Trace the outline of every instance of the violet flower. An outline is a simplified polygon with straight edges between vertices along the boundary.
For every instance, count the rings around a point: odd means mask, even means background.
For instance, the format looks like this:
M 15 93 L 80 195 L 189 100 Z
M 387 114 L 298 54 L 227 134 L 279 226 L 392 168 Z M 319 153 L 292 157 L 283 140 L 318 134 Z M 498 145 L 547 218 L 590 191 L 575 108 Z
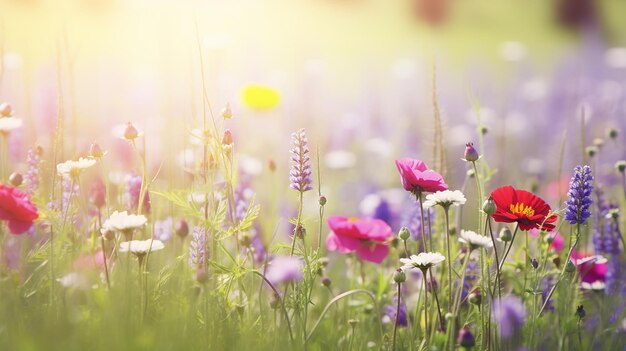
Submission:
M 569 221 L 572 224 L 584 224 L 591 215 L 589 208 L 592 203 L 591 196 L 593 186 L 591 182 L 594 178 L 591 174 L 591 169 L 588 165 L 582 166 L 575 166 L 574 173 L 571 179 L 568 194 L 568 199 L 565 203 L 567 207 L 565 214 L 565 220 Z
M 192 238 L 190 242 L 189 249 L 189 264 L 192 268 L 196 268 L 201 266 L 205 263 L 205 259 L 208 255 L 206 251 L 206 246 L 208 238 L 208 234 L 204 228 L 199 226 L 195 226 L 193 230 Z
M 526 316 L 526 310 L 520 298 L 513 296 L 509 296 L 502 299 L 494 301 L 492 312 L 493 319 L 498 323 L 502 338 L 508 338 L 519 332 L 523 326 Z
M 39 165 L 41 158 L 41 154 L 30 148 L 27 155 L 27 171 L 25 175 L 25 191 L 30 197 L 36 192 L 39 187 L 40 182 L 39 177 Z
M 304 266 L 301 259 L 291 256 L 277 256 L 268 264 L 265 277 L 275 286 L 281 283 L 293 281 L 299 281 L 303 279 L 303 270 Z
M 294 146 L 290 151 L 292 155 L 291 159 L 292 163 L 292 167 L 290 173 L 290 188 L 294 189 L 302 193 L 312 189 L 311 182 L 311 170 L 309 153 L 308 142 L 304 129 L 300 129 L 299 131 L 292 134 L 292 139 Z

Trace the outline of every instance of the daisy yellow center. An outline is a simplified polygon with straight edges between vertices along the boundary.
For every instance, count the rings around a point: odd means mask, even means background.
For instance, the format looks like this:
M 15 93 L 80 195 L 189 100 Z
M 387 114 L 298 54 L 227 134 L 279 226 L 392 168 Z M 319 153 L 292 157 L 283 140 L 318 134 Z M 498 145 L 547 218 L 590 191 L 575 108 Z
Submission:
M 520 214 L 525 216 L 530 217 L 534 216 L 535 212 L 535 211 L 531 206 L 521 203 L 517 203 L 515 204 L 511 204 L 509 208 L 510 212 L 514 214 Z

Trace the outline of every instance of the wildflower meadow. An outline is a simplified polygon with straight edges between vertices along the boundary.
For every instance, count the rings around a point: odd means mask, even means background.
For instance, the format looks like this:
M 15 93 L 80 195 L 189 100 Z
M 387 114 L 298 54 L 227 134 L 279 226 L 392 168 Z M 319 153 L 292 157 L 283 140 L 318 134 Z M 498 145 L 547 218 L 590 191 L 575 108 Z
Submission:
M 461 4 L 453 1 L 304 1 L 300 3 L 272 0 L 266 4 L 202 2 L 11 1 L 0 1 L 0 172 L 0 350 L 495 350 L 626 350 L 626 340 L 626 160 L 626 28 L 610 14 L 626 10 L 620 2 L 566 1 Z

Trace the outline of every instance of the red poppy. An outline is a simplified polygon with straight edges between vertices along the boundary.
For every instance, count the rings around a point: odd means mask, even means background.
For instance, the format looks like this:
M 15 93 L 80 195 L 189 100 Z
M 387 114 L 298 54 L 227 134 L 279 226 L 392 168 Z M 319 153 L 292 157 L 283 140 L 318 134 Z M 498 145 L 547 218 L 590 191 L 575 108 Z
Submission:
M 8 228 L 12 234 L 21 234 L 29 230 L 33 223 L 39 216 L 35 205 L 31 203 L 28 195 L 13 187 L 0 183 L 0 220 L 4 220 L 8 221 Z
M 497 207 L 496 211 L 492 216 L 496 222 L 503 222 L 510 223 L 517 222 L 521 230 L 526 231 L 535 228 L 540 228 L 546 231 L 551 231 L 555 227 L 554 223 L 558 217 L 554 214 L 548 217 L 551 208 L 544 200 L 527 191 L 516 189 L 511 186 L 504 186 L 493 191 L 491 195 Z

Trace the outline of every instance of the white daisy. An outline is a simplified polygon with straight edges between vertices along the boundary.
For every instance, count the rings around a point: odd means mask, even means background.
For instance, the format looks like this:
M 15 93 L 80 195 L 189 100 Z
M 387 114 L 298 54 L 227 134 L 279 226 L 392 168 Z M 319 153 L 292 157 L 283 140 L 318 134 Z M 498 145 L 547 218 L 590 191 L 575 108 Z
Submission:
M 416 255 L 411 255 L 410 258 L 401 258 L 400 261 L 404 264 L 400 269 L 407 270 L 417 268 L 421 270 L 425 270 L 442 262 L 445 260 L 445 257 L 441 254 L 437 252 L 423 252 Z
M 479 234 L 475 232 L 467 230 L 461 230 L 459 240 L 459 242 L 463 243 L 468 244 L 471 250 L 479 248 L 483 248 L 488 249 L 493 247 L 493 244 L 490 238 Z
M 573 260 L 576 266 L 577 265 L 578 266 L 587 263 L 600 264 L 604 264 L 608 262 L 608 260 L 604 257 L 600 255 L 591 255 L 593 256 L 589 256 L 582 258 Z
M 120 243 L 119 252 L 130 252 L 137 256 L 143 256 L 149 252 L 156 251 L 164 249 L 164 244 L 159 240 L 155 240 L 150 239 L 146 240 L 136 240 L 128 241 Z
M 128 238 L 136 228 L 138 229 L 144 226 L 147 222 L 147 218 L 142 215 L 130 215 L 125 211 L 121 212 L 115 211 L 103 224 L 101 231 L 103 235 L 108 231 L 116 231 L 124 233 Z
M 62 176 L 68 178 L 77 177 L 86 169 L 96 164 L 96 160 L 91 158 L 79 158 L 78 161 L 69 160 L 63 163 L 57 164 L 57 173 Z
M 430 208 L 436 205 L 440 205 L 445 208 L 448 208 L 453 205 L 457 206 L 465 204 L 466 200 L 465 196 L 462 192 L 457 190 L 453 191 L 447 190 L 443 190 L 445 191 L 440 191 L 427 195 L 423 205 L 424 208 Z
M 19 118 L 13 117 L 3 117 L 1 118 L 0 119 L 0 132 L 7 133 L 8 133 L 23 126 L 23 120 Z

